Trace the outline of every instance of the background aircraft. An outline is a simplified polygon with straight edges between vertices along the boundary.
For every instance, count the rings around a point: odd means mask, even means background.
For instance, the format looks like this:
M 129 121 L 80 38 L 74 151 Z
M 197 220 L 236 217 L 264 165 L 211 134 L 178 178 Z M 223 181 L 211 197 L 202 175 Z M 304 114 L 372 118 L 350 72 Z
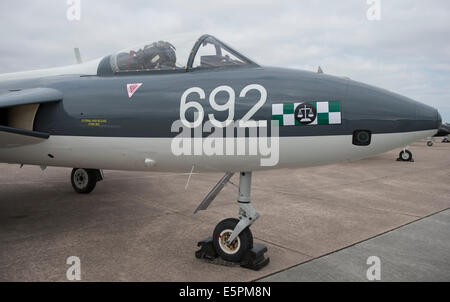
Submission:
M 271 169 L 306 167 L 364 158 L 407 145 L 417 140 L 434 135 L 441 125 L 441 118 L 436 109 L 402 96 L 348 79 L 318 73 L 262 66 L 210 35 L 205 35 L 196 40 L 192 49 L 183 51 L 175 41 L 157 41 L 78 65 L 46 70 L 0 75 L 0 162 L 30 165 L 72 167 L 71 181 L 74 189 L 80 193 L 89 193 L 103 177 L 102 169 L 146 171 L 200 172 L 217 171 L 226 172 L 224 176 L 195 210 L 205 210 L 235 172 L 240 174 L 238 201 L 240 219 L 225 219 L 216 226 L 213 233 L 213 245 L 218 254 L 225 260 L 240 261 L 248 250 L 253 247 L 253 238 L 249 228 L 259 216 L 252 205 L 250 196 L 252 171 Z
M 434 136 L 435 137 L 444 137 L 442 141 L 444 143 L 448 143 L 449 141 L 448 137 L 450 133 L 450 124 L 446 123 L 442 125 L 438 131 Z
M 446 123 L 445 123 L 443 124 L 442 124 L 437 133 L 432 138 L 428 140 L 427 144 L 429 147 L 433 146 L 434 142 L 433 138 L 436 137 L 444 137 L 442 141 L 442 143 L 448 143 L 450 142 L 448 138 L 448 137 L 450 133 L 450 124 Z

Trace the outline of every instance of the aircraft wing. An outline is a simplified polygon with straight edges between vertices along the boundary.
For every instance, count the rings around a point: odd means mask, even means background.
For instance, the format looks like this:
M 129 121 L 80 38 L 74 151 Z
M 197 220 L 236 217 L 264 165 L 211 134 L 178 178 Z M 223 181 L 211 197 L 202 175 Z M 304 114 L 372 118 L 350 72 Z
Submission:
M 61 92 L 55 89 L 49 88 L 32 88 L 28 89 L 7 92 L 0 95 L 0 108 L 23 105 L 32 104 L 38 104 L 58 101 L 62 100 L 63 96 Z
M 0 148 L 14 147 L 32 144 L 39 143 L 48 139 L 49 135 L 50 134 L 33 131 L 24 130 L 13 128 L 2 126 L 0 126 Z
M 62 101 L 63 96 L 61 92 L 55 89 L 49 88 L 32 88 L 15 91 L 12 91 L 0 94 L 0 148 L 14 147 L 38 143 L 47 140 L 50 134 L 36 131 L 33 128 L 35 116 L 40 105 L 46 103 Z

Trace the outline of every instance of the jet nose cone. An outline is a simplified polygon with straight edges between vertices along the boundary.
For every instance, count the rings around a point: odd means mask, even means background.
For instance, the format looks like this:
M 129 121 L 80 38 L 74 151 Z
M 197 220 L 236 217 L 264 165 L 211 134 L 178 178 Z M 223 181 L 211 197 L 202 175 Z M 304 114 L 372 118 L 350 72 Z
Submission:
M 414 137 L 418 139 L 429 136 L 440 128 L 441 122 L 441 117 L 436 109 L 427 105 L 397 94 L 358 82 L 350 81 L 349 86 L 348 101 L 346 105 L 347 110 L 352 112 L 346 114 L 347 118 L 351 121 L 348 125 L 351 130 L 369 130 L 373 133 L 418 133 Z
M 427 129 L 438 129 L 440 128 L 442 124 L 442 120 L 441 116 L 438 111 L 434 108 L 430 106 L 424 104 L 418 103 L 416 106 L 416 122 L 421 124 L 419 125 L 423 126 L 420 128 Z
M 437 121 L 438 127 L 439 129 L 442 125 L 442 119 L 440 114 L 436 109 L 437 115 Z

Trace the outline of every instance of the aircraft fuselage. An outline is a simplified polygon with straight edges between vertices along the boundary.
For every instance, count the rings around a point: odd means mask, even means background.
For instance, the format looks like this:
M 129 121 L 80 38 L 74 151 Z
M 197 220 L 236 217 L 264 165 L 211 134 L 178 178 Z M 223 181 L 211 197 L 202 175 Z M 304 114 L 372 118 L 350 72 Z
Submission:
M 50 134 L 49 139 L 40 143 L 17 147 L 0 149 L 0 162 L 51 166 L 78 167 L 105 169 L 155 171 L 177 171 L 188 172 L 193 164 L 197 171 L 250 171 L 273 168 L 292 168 L 318 165 L 367 157 L 406 145 L 419 139 L 432 136 L 440 126 L 440 116 L 434 108 L 390 92 L 344 78 L 289 69 L 265 67 L 250 67 L 192 71 L 188 72 L 134 73 L 111 76 L 90 76 L 70 75 L 1 82 L 0 91 L 41 87 L 55 88 L 63 94 L 63 101 L 56 103 L 41 104 L 34 120 L 33 130 Z M 202 125 L 212 117 L 219 122 L 230 120 L 230 111 L 233 111 L 231 120 L 238 121 L 248 114 L 253 107 L 258 110 L 251 115 L 251 121 L 267 121 L 269 137 L 271 132 L 271 121 L 274 117 L 274 104 L 322 103 L 335 102 L 339 105 L 340 120 L 335 123 L 327 122 L 301 125 L 294 121 L 294 126 L 286 122 L 279 126 L 279 150 L 278 159 L 274 165 L 261 165 L 261 158 L 273 155 L 235 154 L 227 154 L 225 146 L 223 154 L 209 154 L 203 148 L 204 141 L 210 133 L 202 130 L 199 139 L 202 150 L 195 150 L 192 142 L 192 154 L 176 155 L 173 151 L 173 139 L 180 135 L 180 129 L 173 129 L 174 122 L 184 117 L 191 122 L 196 119 L 193 108 L 186 110 L 181 104 L 198 101 L 203 111 Z M 371 131 L 372 137 L 368 146 L 358 146 L 353 143 L 354 133 L 359 130 Z M 127 84 L 142 84 L 130 98 L 127 92 Z M 227 104 L 234 94 L 234 106 L 222 111 L 212 107 Z M 263 101 L 262 89 L 268 94 Z M 252 135 L 246 135 L 245 140 L 249 140 Z

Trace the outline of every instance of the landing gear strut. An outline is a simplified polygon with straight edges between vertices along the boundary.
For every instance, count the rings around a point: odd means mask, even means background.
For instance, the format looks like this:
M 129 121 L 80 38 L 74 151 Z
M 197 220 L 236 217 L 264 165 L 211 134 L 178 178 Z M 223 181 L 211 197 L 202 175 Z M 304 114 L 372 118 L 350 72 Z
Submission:
M 243 267 L 258 270 L 269 263 L 269 258 L 265 258 L 264 254 L 268 249 L 263 245 L 253 243 L 253 237 L 249 227 L 261 216 L 256 211 L 251 203 L 251 196 L 250 198 L 252 172 L 241 172 L 240 175 L 238 200 L 239 210 L 239 219 L 231 218 L 226 219 L 220 222 L 215 228 L 212 236 L 198 243 L 201 248 L 196 254 L 196 258 L 214 260 L 219 256 L 224 262 L 238 263 Z M 233 174 L 227 173 L 200 204 L 196 211 L 201 210 L 205 210 L 229 180 Z
M 95 187 L 97 182 L 103 180 L 103 174 L 101 170 L 93 169 L 73 168 L 71 175 L 71 183 L 73 188 L 77 193 L 84 194 L 88 194 L 93 191 Z

